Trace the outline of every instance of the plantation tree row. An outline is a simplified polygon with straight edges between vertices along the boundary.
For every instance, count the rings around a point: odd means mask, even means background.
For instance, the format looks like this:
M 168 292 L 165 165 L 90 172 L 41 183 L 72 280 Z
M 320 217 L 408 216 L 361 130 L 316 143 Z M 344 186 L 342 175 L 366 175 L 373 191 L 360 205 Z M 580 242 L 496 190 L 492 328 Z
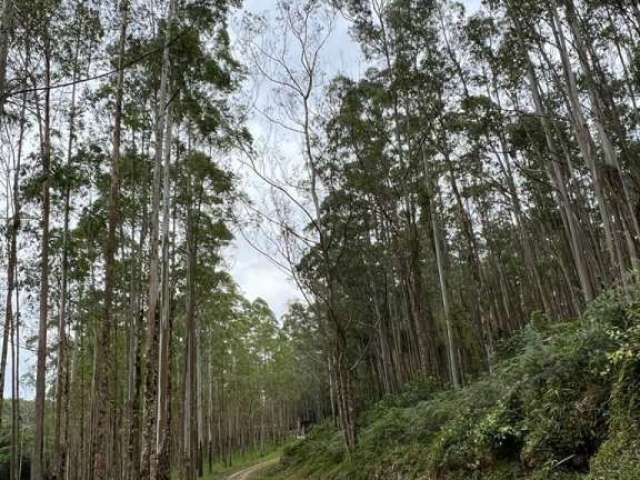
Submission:
M 236 452 L 267 448 L 288 438 L 302 419 L 324 416 L 327 378 L 306 377 L 320 354 L 312 343 L 317 333 L 304 306 L 295 306 L 281 327 L 265 301 L 246 301 L 225 269 L 222 250 L 231 242 L 237 202 L 244 201 L 228 165 L 232 151 L 249 146 L 250 136 L 242 124 L 242 111 L 232 103 L 242 77 L 241 67 L 232 55 L 227 23 L 236 2 L 215 0 L 151 2 L 132 0 L 105 2 L 89 0 L 2 1 L 0 40 L 1 151 L 5 207 L 2 256 L 4 293 L 0 385 L 10 384 L 10 398 L 0 404 L 1 477 L 43 479 L 168 479 L 174 472 L 193 480 L 215 461 L 231 462 Z M 34 375 L 24 367 L 34 361 Z
M 256 160 L 249 166 L 272 186 L 274 200 L 270 214 L 278 223 L 270 229 L 284 244 L 277 252 L 310 297 L 321 330 L 328 333 L 327 364 L 336 393 L 332 403 L 350 449 L 357 444 L 356 414 L 364 404 L 398 390 L 408 382 L 426 378 L 458 388 L 480 373 L 491 372 L 499 342 L 534 318 L 552 320 L 580 316 L 586 303 L 611 285 L 627 286 L 640 258 L 640 179 L 638 95 L 640 91 L 640 5 L 637 1 L 575 0 L 484 0 L 480 11 L 466 12 L 460 3 L 437 0 L 336 0 L 329 3 L 306 1 L 280 3 L 277 16 L 249 20 L 250 35 L 245 41 L 256 73 L 271 89 L 274 105 L 264 113 L 276 127 L 296 135 L 306 174 L 295 184 Z M 358 79 L 343 74 L 327 81 L 326 67 L 337 60 L 331 38 L 345 21 L 364 58 Z

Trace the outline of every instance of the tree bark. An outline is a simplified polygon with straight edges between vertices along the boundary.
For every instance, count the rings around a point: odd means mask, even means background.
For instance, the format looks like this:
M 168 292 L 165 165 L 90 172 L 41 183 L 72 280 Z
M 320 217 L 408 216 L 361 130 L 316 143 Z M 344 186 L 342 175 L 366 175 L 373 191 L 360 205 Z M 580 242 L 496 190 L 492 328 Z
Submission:
M 555 188 L 559 206 L 564 213 L 567 235 L 571 244 L 574 260 L 584 297 L 587 302 L 591 301 L 595 296 L 594 289 L 592 285 L 588 266 L 585 260 L 583 247 L 581 230 L 571 206 L 571 202 L 565 184 L 564 177 L 560 169 L 560 159 L 557 153 L 552 135 L 540 93 L 538 81 L 532 65 L 529 60 L 528 71 L 528 76 L 531 90 L 537 114 L 544 130 L 546 142 L 550 152 L 552 165 L 547 167 L 551 181 Z
M 120 176 L 119 169 L 120 159 L 122 110 L 124 87 L 124 58 L 129 8 L 128 0 L 122 0 L 120 6 L 121 21 L 118 54 L 118 72 L 114 113 L 114 120 L 110 174 L 110 190 L 108 216 L 108 228 L 105 246 L 105 285 L 104 318 L 100 325 L 95 341 L 96 360 L 95 371 L 96 384 L 95 427 L 92 452 L 93 475 L 95 480 L 105 480 L 113 474 L 109 472 L 109 416 L 111 412 L 114 391 L 110 390 L 110 381 L 114 367 L 112 354 L 114 329 L 113 301 L 115 281 L 115 253 L 117 249 L 117 240 L 116 235 L 119 223 L 119 190 Z
M 155 479 L 157 474 L 157 441 L 155 437 L 156 429 L 157 402 L 159 373 L 157 369 L 159 360 L 158 330 L 159 316 L 158 307 L 159 293 L 159 259 L 158 255 L 159 239 L 159 221 L 161 180 L 163 165 L 164 132 L 167 113 L 169 93 L 169 47 L 171 28 L 176 7 L 176 0 L 170 0 L 167 16 L 167 27 L 163 41 L 163 52 L 159 92 L 155 112 L 155 143 L 153 176 L 150 248 L 151 252 L 149 278 L 147 322 L 147 340 L 145 360 L 146 371 L 145 392 L 145 406 L 146 418 L 144 424 L 142 443 L 142 459 L 140 473 L 142 480 Z
M 49 243 L 50 203 L 50 173 L 51 151 L 51 110 L 50 97 L 51 73 L 51 43 L 48 31 L 48 21 L 44 26 L 44 63 L 45 73 L 44 118 L 41 142 L 41 162 L 42 170 L 41 193 L 41 241 L 40 256 L 41 266 L 40 271 L 39 317 L 36 379 L 34 448 L 31 463 L 31 480 L 44 480 L 45 476 L 44 451 L 44 439 L 45 427 L 44 422 L 45 412 L 47 339 L 49 280 Z
M 170 348 L 170 332 L 171 298 L 169 272 L 170 267 L 169 250 L 170 188 L 170 165 L 172 134 L 172 123 L 170 110 L 167 115 L 165 138 L 163 177 L 163 204 L 161 294 L 161 310 L 159 340 L 160 349 L 158 371 L 159 379 L 157 405 L 156 450 L 158 465 L 155 478 L 161 480 L 168 480 L 170 475 L 170 432 L 169 411 L 171 399 L 169 395 L 170 389 L 170 376 L 171 368 L 169 352 Z
M 59 339 L 58 354 L 58 371 L 56 391 L 56 421 L 55 436 L 56 472 L 57 478 L 61 480 L 65 478 L 66 468 L 69 410 L 69 371 L 67 326 L 68 308 L 67 304 L 68 290 L 69 252 L 68 240 L 70 217 L 70 186 L 66 184 L 63 195 L 63 225 L 61 285 L 59 309 L 58 334 Z M 77 86 L 74 82 L 72 88 L 69 121 L 66 165 L 70 168 L 75 137 L 76 101 Z M 79 74 L 78 61 L 80 47 L 79 34 L 76 43 L 73 70 L 73 81 L 77 79 Z
M 17 286 L 17 266 L 18 262 L 17 247 L 17 240 L 20 227 L 21 204 L 20 202 L 19 185 L 22 154 L 25 126 L 26 100 L 26 94 L 23 93 L 19 124 L 19 134 L 16 165 L 14 165 L 13 190 L 13 200 L 14 214 L 11 232 L 9 264 L 13 264 L 13 270 L 7 270 L 7 286 L 8 292 L 6 304 L 6 315 L 14 319 L 12 323 L 12 406 L 11 451 L 11 461 L 10 480 L 17 480 L 21 477 L 19 473 L 21 456 L 20 439 L 21 435 L 20 424 L 20 357 L 19 353 L 20 347 L 20 326 L 19 293 Z M 15 290 L 16 309 L 14 318 L 12 294 Z
M 442 299 L 446 333 L 447 337 L 447 349 L 449 360 L 449 368 L 453 387 L 457 389 L 461 387 L 457 360 L 455 352 L 456 348 L 453 338 L 452 325 L 449 296 L 442 249 L 441 230 L 439 223 L 433 195 L 430 199 L 430 212 L 433 240 Z

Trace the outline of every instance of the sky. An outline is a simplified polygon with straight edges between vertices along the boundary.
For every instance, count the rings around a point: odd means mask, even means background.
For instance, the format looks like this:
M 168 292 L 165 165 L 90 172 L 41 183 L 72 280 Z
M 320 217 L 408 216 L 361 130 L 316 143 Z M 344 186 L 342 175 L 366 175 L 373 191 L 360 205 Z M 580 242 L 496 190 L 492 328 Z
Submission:
M 264 255 L 253 248 L 237 231 L 236 238 L 224 257 L 231 268 L 231 272 L 245 296 L 251 300 L 258 298 L 265 299 L 279 319 L 285 313 L 290 302 L 304 299 L 290 275 Z M 346 22 L 338 21 L 324 51 L 323 68 L 330 79 L 340 73 L 355 77 L 360 75 L 362 65 L 359 48 L 350 37 Z M 279 145 L 271 145 L 287 156 L 295 158 L 300 156 L 297 139 L 291 137 L 283 141 L 282 132 L 275 133 L 269 122 L 256 111 L 249 117 L 248 126 L 254 139 L 261 144 L 270 144 L 274 142 Z M 257 180 L 245 169 L 240 168 L 244 181 L 242 187 L 254 200 L 259 199 L 266 189 L 266 185 Z M 275 8 L 276 0 L 245 0 L 242 10 L 255 14 L 267 14 Z M 255 94 L 255 84 L 248 82 L 245 88 L 252 91 L 245 93 L 250 96 L 263 96 L 268 94 L 268 88 L 261 87 L 259 93 Z M 258 98 L 257 102 L 269 101 L 265 98 Z M 236 22 L 232 22 L 234 28 L 238 28 Z
M 292 278 L 264 255 L 256 250 L 238 233 L 235 240 L 227 252 L 226 258 L 235 279 L 244 295 L 251 300 L 262 298 L 269 304 L 278 318 L 285 313 L 290 302 L 302 298 Z M 329 78 L 339 74 L 345 74 L 351 77 L 358 77 L 365 67 L 360 59 L 360 48 L 351 38 L 345 21 L 338 20 L 332 36 L 324 50 L 323 68 Z M 243 9 L 252 13 L 259 14 L 274 10 L 277 0 L 245 0 Z M 268 120 L 260 118 L 256 112 L 249 120 L 248 125 L 253 137 L 259 141 L 268 135 L 269 127 L 264 123 Z M 481 0 L 462 0 L 470 13 L 479 8 Z M 245 178 L 245 189 L 254 193 L 262 187 L 258 184 Z M 291 140 L 285 151 L 294 156 L 299 155 L 298 150 L 295 146 L 295 140 Z

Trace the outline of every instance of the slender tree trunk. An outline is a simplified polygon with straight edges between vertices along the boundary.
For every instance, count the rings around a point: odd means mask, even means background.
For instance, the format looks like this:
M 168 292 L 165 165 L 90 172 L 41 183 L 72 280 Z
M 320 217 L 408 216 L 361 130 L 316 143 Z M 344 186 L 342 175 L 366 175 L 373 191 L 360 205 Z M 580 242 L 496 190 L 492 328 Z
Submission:
M 122 0 L 120 7 L 121 19 L 118 58 L 119 69 L 117 78 L 112 145 L 110 195 L 109 200 L 107 237 L 105 247 L 105 285 L 104 318 L 100 326 L 95 345 L 96 357 L 96 368 L 95 428 L 92 451 L 93 474 L 95 480 L 105 480 L 113 474 L 109 472 L 109 420 L 114 392 L 110 391 L 109 385 L 114 366 L 112 353 L 114 329 L 113 298 L 115 282 L 115 253 L 117 249 L 117 234 L 119 222 L 119 191 L 120 175 L 119 171 L 121 142 L 121 127 L 124 86 L 124 58 L 128 20 L 129 0 Z
M 141 420 L 142 361 L 142 352 L 144 324 L 144 316 L 140 284 L 142 265 L 142 254 L 146 240 L 148 226 L 147 217 L 145 188 L 143 187 L 141 197 L 143 219 L 139 235 L 137 255 L 140 259 L 133 262 L 131 275 L 132 279 L 131 312 L 130 355 L 130 359 L 129 396 L 130 428 L 128 443 L 128 465 L 125 480 L 136 480 L 140 478 L 140 446 Z
M 434 204 L 435 198 L 432 196 L 430 200 L 430 208 L 432 232 L 441 293 L 445 320 L 445 324 L 447 339 L 447 349 L 449 360 L 449 367 L 453 388 L 458 389 L 461 385 L 459 375 L 459 371 L 455 352 L 456 350 L 453 338 L 449 296 L 447 283 L 442 249 L 441 228 L 439 224 L 436 208 Z
M 14 217 L 11 232 L 9 263 L 13 263 L 13 270 L 7 270 L 7 284 L 8 292 L 6 306 L 6 315 L 14 318 L 12 332 L 12 398 L 11 465 L 10 480 L 16 480 L 20 478 L 19 472 L 21 456 L 20 439 L 21 435 L 20 424 L 20 331 L 19 290 L 17 286 L 17 266 L 18 262 L 17 251 L 17 240 L 20 227 L 21 203 L 20 205 L 19 183 L 25 124 L 26 100 L 26 94 L 23 94 L 19 125 L 19 132 L 17 160 L 14 166 L 13 189 L 13 197 Z M 11 294 L 14 290 L 16 310 L 14 315 Z
M 196 456 L 197 466 L 197 473 L 198 477 L 202 477 L 204 473 L 203 464 L 203 395 L 202 374 L 203 354 L 200 341 L 199 340 L 199 335 L 196 335 L 197 348 L 196 365 L 196 406 L 197 416 L 196 420 L 197 426 L 197 432 L 196 436 L 197 440 Z M 252 413 L 250 413 L 249 422 L 252 422 Z
M 591 301 L 595 296 L 590 277 L 589 270 L 584 257 L 580 228 L 575 218 L 568 193 L 566 189 L 564 179 L 560 167 L 560 159 L 557 154 L 551 131 L 541 97 L 538 81 L 532 66 L 529 61 L 528 70 L 528 76 L 537 114 L 539 116 L 545 135 L 546 142 L 552 157 L 552 165 L 549 169 L 550 173 L 550 177 L 556 189 L 556 193 L 560 209 L 565 211 L 568 238 L 570 239 L 575 264 L 578 274 L 583 294 L 587 302 Z
M 172 124 L 170 110 L 167 115 L 165 138 L 163 187 L 162 254 L 161 295 L 161 312 L 159 338 L 160 349 L 158 370 L 159 374 L 158 397 L 157 402 L 156 453 L 158 461 L 156 476 L 157 480 L 168 480 L 170 475 L 170 433 L 169 410 L 171 400 L 169 396 L 170 388 L 170 359 L 169 355 L 170 343 L 170 333 L 169 329 L 171 310 L 171 300 L 169 272 L 170 267 L 169 250 L 170 188 L 170 165 L 172 134 Z
M 151 252 L 150 261 L 147 324 L 148 329 L 145 362 L 146 370 L 145 393 L 145 406 L 146 418 L 144 424 L 142 442 L 142 460 L 140 472 L 142 480 L 155 479 L 157 474 L 157 441 L 155 437 L 157 408 L 159 347 L 158 342 L 159 330 L 158 326 L 159 320 L 158 303 L 160 291 L 159 286 L 159 259 L 158 255 L 159 239 L 159 221 L 161 180 L 163 165 L 164 132 L 167 113 L 169 93 L 169 58 L 170 26 L 165 32 L 159 92 L 155 113 L 155 143 L 153 176 L 150 248 Z M 170 0 L 167 16 L 167 26 L 172 25 L 176 6 L 176 0 Z
M 574 129 L 580 150 L 590 170 L 593 184 L 604 230 L 606 243 L 612 265 L 616 266 L 618 273 L 622 267 L 617 243 L 612 229 L 610 208 L 606 199 L 600 170 L 597 165 L 594 142 L 583 112 L 583 108 L 579 99 L 575 74 L 572 68 L 563 32 L 554 5 L 551 9 L 552 17 L 552 30 L 556 39 L 558 50 L 560 54 L 566 83 L 567 93 L 569 99 Z
M 7 219 L 7 238 L 9 245 L 9 256 L 7 266 L 7 293 L 5 307 L 5 318 L 2 341 L 2 347 L 0 357 L 0 428 L 2 425 L 2 418 L 4 402 L 4 394 L 5 376 L 7 361 L 9 342 L 9 338 L 13 334 L 12 325 L 14 321 L 12 308 L 13 300 L 13 292 L 15 285 L 14 275 L 15 273 L 17 260 L 17 233 L 20 228 L 20 219 L 18 191 L 19 173 L 19 162 L 14 172 L 12 189 L 13 193 L 14 211 L 12 217 Z M 21 133 L 20 143 L 22 143 L 22 131 Z
M 63 226 L 61 287 L 60 296 L 58 330 L 59 343 L 58 348 L 58 371 L 56 391 L 56 424 L 55 435 L 56 473 L 58 479 L 63 480 L 66 474 L 67 442 L 68 434 L 67 429 L 69 413 L 69 370 L 67 328 L 67 311 L 69 255 L 68 237 L 69 233 L 70 211 L 70 187 L 66 185 L 63 196 Z M 71 165 L 75 134 L 76 102 L 76 95 L 77 87 L 75 82 L 72 87 L 67 149 L 67 167 Z M 78 61 L 80 42 L 77 38 L 74 62 L 73 81 L 77 79 L 79 74 Z
M 187 305 L 186 328 L 186 339 L 184 381 L 184 400 L 183 407 L 184 411 L 183 426 L 183 480 L 196 480 L 196 441 L 195 437 L 196 401 L 195 397 L 196 381 L 196 358 L 195 307 L 195 276 L 196 256 L 193 234 L 193 213 L 190 205 L 187 212 Z
M 355 422 L 355 403 L 353 398 L 352 383 L 352 376 L 351 371 L 346 359 L 346 334 L 339 326 L 337 334 L 336 355 L 336 359 L 335 364 L 336 368 L 340 419 L 346 446 L 349 451 L 353 451 L 357 445 L 357 434 Z
M 44 107 L 44 123 L 42 131 L 41 146 L 42 177 L 41 184 L 41 244 L 40 259 L 41 263 L 39 305 L 39 318 L 36 381 L 35 410 L 35 424 L 34 447 L 31 463 L 31 480 L 44 480 L 45 476 L 44 453 L 44 428 L 46 385 L 45 386 L 47 347 L 48 298 L 49 292 L 49 233 L 50 211 L 50 172 L 51 150 L 51 107 L 50 100 L 51 70 L 51 46 L 47 22 L 44 26 L 44 46 L 45 80 Z

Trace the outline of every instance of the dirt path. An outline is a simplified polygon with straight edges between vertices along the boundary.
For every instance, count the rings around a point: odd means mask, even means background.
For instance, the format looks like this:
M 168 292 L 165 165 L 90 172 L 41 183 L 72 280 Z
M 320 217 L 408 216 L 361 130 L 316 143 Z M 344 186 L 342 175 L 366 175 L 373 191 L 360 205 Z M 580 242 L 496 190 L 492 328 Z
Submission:
M 271 466 L 276 464 L 279 460 L 279 458 L 275 458 L 258 464 L 248 468 L 235 473 L 227 478 L 227 480 L 259 480 L 259 477 L 255 475 L 265 469 Z

